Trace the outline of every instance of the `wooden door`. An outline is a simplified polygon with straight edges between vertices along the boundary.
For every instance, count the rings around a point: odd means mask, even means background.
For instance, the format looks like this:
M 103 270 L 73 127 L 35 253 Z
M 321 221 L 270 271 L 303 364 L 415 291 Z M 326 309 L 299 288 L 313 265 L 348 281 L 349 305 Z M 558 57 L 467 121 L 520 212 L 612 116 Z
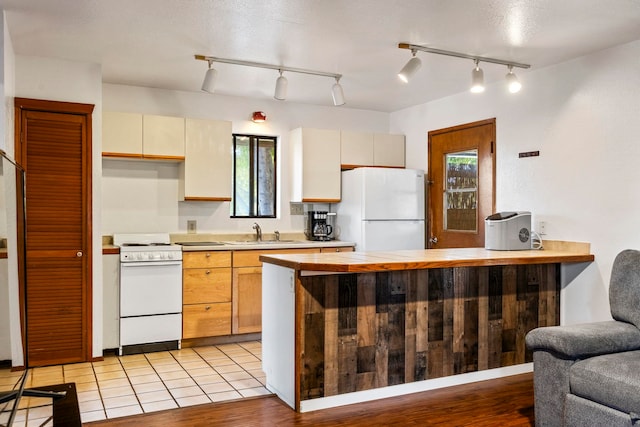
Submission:
M 429 176 L 427 248 L 484 247 L 484 219 L 495 211 L 495 118 L 481 121 L 429 132 L 428 137 L 428 164 Z
M 16 158 L 26 171 L 25 205 L 19 197 L 18 204 L 25 210 L 26 224 L 19 218 L 19 230 L 26 230 L 25 247 L 19 253 L 26 253 L 26 269 L 21 278 L 22 315 L 26 325 L 24 336 L 26 363 L 28 367 L 87 361 L 91 359 L 91 293 L 91 121 L 92 105 L 33 100 L 16 98 Z

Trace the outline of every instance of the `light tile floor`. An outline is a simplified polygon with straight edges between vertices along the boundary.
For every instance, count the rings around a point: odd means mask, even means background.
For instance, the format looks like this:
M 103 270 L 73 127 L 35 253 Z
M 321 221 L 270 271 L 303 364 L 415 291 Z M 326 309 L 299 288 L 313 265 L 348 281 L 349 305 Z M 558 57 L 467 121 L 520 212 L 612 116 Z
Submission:
M 54 384 L 75 382 L 82 421 L 87 422 L 200 404 L 270 394 L 265 387 L 265 376 L 261 369 L 261 343 L 257 341 L 247 342 L 124 356 L 105 357 L 103 361 L 44 367 L 31 369 L 24 387 L 36 387 Z M 21 399 L 18 413 L 13 425 L 17 427 L 51 425 L 52 406 L 50 399 L 27 397 Z M 23 372 L 13 372 L 9 369 L 0 369 L 0 390 L 9 390 L 15 386 Z M 5 425 L 9 414 L 3 411 L 0 415 L 0 425 Z

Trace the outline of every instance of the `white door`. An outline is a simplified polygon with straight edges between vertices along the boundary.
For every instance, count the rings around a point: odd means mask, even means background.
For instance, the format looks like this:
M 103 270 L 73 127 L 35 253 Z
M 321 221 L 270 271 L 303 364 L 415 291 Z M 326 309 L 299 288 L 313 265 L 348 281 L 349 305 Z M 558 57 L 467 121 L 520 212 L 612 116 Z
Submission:
M 363 209 L 363 219 L 367 220 L 388 219 L 424 219 L 424 172 L 417 170 L 373 168 L 363 169 L 364 202 Z
M 356 247 L 356 251 L 390 251 L 394 250 L 425 249 L 424 238 L 424 220 L 405 220 L 403 221 L 363 221 L 363 237 L 361 247 Z
M 143 263 L 131 262 L 129 263 L 121 263 L 120 313 L 121 317 L 171 313 L 180 313 L 182 309 L 182 271 L 181 262 L 149 262 Z

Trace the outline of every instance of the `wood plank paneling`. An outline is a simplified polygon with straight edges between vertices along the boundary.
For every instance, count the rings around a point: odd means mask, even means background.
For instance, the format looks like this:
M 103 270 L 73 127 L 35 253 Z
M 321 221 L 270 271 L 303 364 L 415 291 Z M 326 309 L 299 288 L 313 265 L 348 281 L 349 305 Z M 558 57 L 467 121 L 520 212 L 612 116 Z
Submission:
M 533 359 L 525 347 L 524 338 L 528 331 L 538 326 L 558 324 L 559 263 L 515 266 L 469 267 L 301 277 L 303 297 L 304 327 L 302 331 L 304 347 L 300 385 L 300 394 L 303 400 L 487 369 L 529 362 Z

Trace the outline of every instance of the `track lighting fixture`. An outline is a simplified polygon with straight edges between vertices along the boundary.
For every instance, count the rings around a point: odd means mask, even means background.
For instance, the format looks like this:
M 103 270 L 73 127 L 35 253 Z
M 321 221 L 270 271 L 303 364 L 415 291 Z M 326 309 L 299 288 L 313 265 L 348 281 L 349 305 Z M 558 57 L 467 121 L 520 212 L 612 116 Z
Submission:
M 208 61 L 210 66 L 206 72 L 205 77 L 202 84 L 201 90 L 206 92 L 213 93 L 214 91 L 215 83 L 217 75 L 217 71 L 212 66 L 212 61 Z
M 476 60 L 474 69 L 472 71 L 472 84 L 470 90 L 473 93 L 479 93 L 484 92 L 485 88 L 484 83 L 483 70 L 479 66 L 479 62 L 480 61 Z
M 510 65 L 508 67 L 508 72 L 506 76 L 506 78 L 508 89 L 510 93 L 515 93 L 519 92 L 522 86 L 517 77 L 513 72 L 512 68 L 514 67 Z
M 278 70 L 281 73 L 276 82 L 276 87 L 274 95 L 274 99 L 283 100 L 286 98 L 288 81 L 282 74 L 284 72 L 290 72 L 335 78 L 336 82 L 332 88 L 332 93 L 334 105 L 341 105 L 345 104 L 343 90 L 339 82 L 341 74 L 290 67 L 249 61 L 222 58 L 200 55 L 195 55 L 196 60 L 208 61 L 209 67 L 203 83 L 202 90 L 213 93 L 213 85 L 217 72 L 210 65 L 215 62 L 253 67 Z
M 280 74 L 276 81 L 276 86 L 274 96 L 275 99 L 280 100 L 285 100 L 286 98 L 287 91 L 288 81 L 282 74 L 282 70 L 279 70 Z
M 399 79 L 405 83 L 408 83 L 409 79 L 416 73 L 421 66 L 421 60 L 416 57 L 416 49 L 411 49 L 412 57 L 405 65 L 398 74 Z
M 336 77 L 336 83 L 333 85 L 332 90 L 332 95 L 334 106 L 340 106 L 345 104 L 344 94 L 343 91 L 342 87 L 339 82 L 340 78 L 341 77 Z
M 472 83 L 471 92 L 478 93 L 484 91 L 484 82 L 483 71 L 479 66 L 479 62 L 484 62 L 505 65 L 509 68 L 509 72 L 506 77 L 510 92 L 515 93 L 520 90 L 521 85 L 512 70 L 515 67 L 526 69 L 530 68 L 529 64 L 513 62 L 489 57 L 475 56 L 457 52 L 404 43 L 399 43 L 398 47 L 402 49 L 407 49 L 411 50 L 413 57 L 403 68 L 398 75 L 400 79 L 407 82 L 411 74 L 415 73 L 420 66 L 420 61 L 416 56 L 416 51 L 474 60 L 475 66 L 472 72 Z M 418 60 L 412 65 L 413 59 Z

